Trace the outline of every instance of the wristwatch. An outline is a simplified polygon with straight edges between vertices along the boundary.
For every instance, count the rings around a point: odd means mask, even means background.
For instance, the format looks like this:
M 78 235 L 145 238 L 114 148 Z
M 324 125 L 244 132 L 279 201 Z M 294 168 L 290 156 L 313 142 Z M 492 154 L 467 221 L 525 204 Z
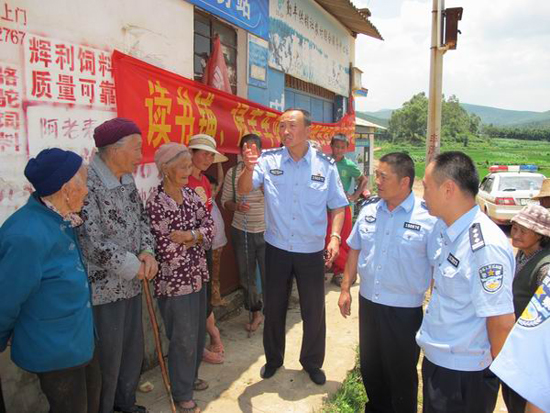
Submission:
M 340 234 L 339 234 L 335 232 L 331 233 L 330 238 L 334 237 L 337 238 L 340 244 L 342 243 L 342 240 Z

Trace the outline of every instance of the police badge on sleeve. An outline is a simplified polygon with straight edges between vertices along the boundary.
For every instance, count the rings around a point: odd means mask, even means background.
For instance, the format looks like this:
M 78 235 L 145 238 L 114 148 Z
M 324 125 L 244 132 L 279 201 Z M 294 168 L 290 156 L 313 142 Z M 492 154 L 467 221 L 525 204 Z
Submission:
M 482 286 L 485 291 L 489 293 L 495 293 L 502 287 L 503 283 L 503 265 L 499 264 L 490 264 L 480 268 L 479 273 Z
M 550 275 L 548 275 L 540 286 L 539 286 L 531 300 L 523 312 L 517 323 L 521 326 L 529 328 L 538 326 L 546 320 L 550 318 Z

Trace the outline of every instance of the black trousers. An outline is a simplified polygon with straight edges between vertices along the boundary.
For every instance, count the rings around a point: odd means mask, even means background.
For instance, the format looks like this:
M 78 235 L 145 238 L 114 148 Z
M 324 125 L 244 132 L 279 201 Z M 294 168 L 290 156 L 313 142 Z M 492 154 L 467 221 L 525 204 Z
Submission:
M 263 341 L 267 365 L 274 367 L 279 367 L 283 365 L 285 349 L 285 331 L 286 317 L 293 276 L 295 276 L 299 294 L 301 313 L 303 324 L 303 336 L 300 357 L 300 362 L 306 371 L 322 367 L 325 355 L 326 324 L 325 315 L 324 266 L 323 252 L 307 253 L 297 253 L 285 251 L 266 243 L 266 283 L 264 295 L 265 299 L 265 320 Z
M 114 405 L 124 410 L 129 410 L 134 406 L 136 399 L 136 392 L 140 376 L 144 353 L 144 340 L 142 324 L 142 296 L 139 294 L 133 298 L 125 299 L 110 303 L 99 305 L 93 307 L 98 337 L 99 360 L 101 369 L 102 381 L 100 408 L 100 413 L 112 413 Z
M 503 382 L 502 383 L 502 396 L 506 406 L 509 413 L 524 413 L 526 405 L 526 400 L 517 393 Z
M 418 381 L 417 367 L 420 351 L 415 339 L 415 335 L 421 324 L 423 316 L 422 307 L 410 308 L 394 307 L 374 303 L 359 295 L 359 320 L 360 364 L 361 374 L 368 398 L 365 408 L 365 412 L 395 412 L 404 413 L 417 411 L 417 403 Z
M 438 366 L 424 358 L 422 367 L 423 387 L 423 413 L 437 413 L 492 413 L 495 408 L 499 387 L 499 379 L 487 368 L 480 371 L 457 371 Z
M 99 366 L 99 362 L 96 350 L 91 361 L 84 365 L 61 370 L 41 373 L 37 373 L 41 389 L 48 401 L 50 406 L 49 413 L 98 413 L 99 407 L 101 384 L 101 375 Z

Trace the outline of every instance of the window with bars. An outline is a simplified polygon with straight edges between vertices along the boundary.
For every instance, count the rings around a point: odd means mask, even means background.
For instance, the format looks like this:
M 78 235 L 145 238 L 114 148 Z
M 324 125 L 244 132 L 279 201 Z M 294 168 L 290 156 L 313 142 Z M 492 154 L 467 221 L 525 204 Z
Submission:
M 216 34 L 219 35 L 227 68 L 232 91 L 233 95 L 237 93 L 237 31 L 229 25 L 222 22 L 211 15 L 195 9 L 194 18 L 194 76 L 195 80 L 201 80 L 204 72 L 205 67 L 213 47 L 213 41 Z

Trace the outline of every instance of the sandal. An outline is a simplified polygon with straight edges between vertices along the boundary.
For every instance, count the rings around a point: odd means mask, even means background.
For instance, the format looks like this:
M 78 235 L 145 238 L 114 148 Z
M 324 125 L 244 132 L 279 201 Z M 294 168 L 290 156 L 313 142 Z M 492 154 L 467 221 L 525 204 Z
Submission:
M 199 379 L 197 378 L 194 382 L 193 386 L 193 390 L 197 391 L 201 391 L 205 390 L 209 388 L 209 384 L 205 380 Z
M 333 284 L 339 287 L 341 286 L 343 279 L 343 274 L 341 273 L 337 274 L 334 274 L 331 281 Z
M 184 407 L 181 405 L 185 402 L 177 402 L 176 405 L 178 412 L 183 413 L 198 413 L 201 411 L 197 404 L 194 400 L 192 400 L 193 404 L 191 407 Z
M 210 364 L 223 364 L 224 362 L 224 357 L 222 353 L 218 353 L 210 351 L 206 349 L 205 348 L 203 352 L 202 361 L 203 361 Z

